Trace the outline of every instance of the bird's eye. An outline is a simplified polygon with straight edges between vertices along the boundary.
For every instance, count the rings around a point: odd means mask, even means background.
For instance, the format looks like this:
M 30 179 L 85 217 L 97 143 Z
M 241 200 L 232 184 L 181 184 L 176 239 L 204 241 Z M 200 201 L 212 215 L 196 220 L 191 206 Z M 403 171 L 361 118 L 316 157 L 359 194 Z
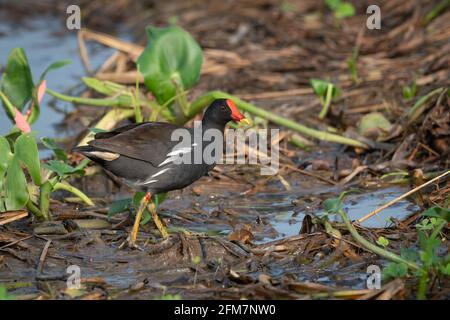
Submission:
M 222 111 L 226 111 L 226 106 L 222 105 L 221 104 L 221 109 Z

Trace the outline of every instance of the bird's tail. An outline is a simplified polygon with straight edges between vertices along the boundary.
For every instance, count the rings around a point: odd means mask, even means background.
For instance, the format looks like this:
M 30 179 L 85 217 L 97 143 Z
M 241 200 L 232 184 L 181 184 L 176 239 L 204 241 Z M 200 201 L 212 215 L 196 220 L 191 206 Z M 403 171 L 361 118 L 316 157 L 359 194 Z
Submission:
M 83 145 L 85 146 L 78 146 L 72 149 L 71 151 L 74 152 L 84 154 L 89 153 L 96 150 L 94 147 L 87 145 Z

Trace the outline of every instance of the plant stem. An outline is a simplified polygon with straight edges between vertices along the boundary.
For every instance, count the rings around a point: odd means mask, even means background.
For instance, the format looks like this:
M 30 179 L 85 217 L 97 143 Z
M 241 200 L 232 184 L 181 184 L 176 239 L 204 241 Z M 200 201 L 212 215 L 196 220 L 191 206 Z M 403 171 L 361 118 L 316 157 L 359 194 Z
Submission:
M 77 104 L 108 107 L 117 107 L 133 109 L 135 105 L 131 96 L 131 94 L 121 94 L 114 98 L 107 98 L 101 99 L 76 97 L 63 94 L 56 92 L 50 89 L 46 89 L 47 93 L 60 100 Z M 153 110 L 157 107 L 159 107 L 155 102 L 150 100 L 138 99 L 138 102 L 141 107 L 145 107 Z M 164 109 L 160 111 L 164 118 L 168 119 L 172 118 L 172 117 L 168 109 Z
M 102 99 L 90 98 L 86 98 L 70 96 L 56 92 L 50 89 L 46 89 L 46 92 L 56 98 L 61 100 L 78 104 L 82 104 L 96 106 L 114 107 L 114 106 L 132 108 L 132 100 L 130 96 L 124 95 L 120 95 L 115 98 L 106 98 Z
M 51 220 L 51 216 L 49 210 L 50 194 L 52 190 L 52 185 L 50 181 L 47 181 L 39 187 L 40 189 L 40 198 L 39 202 L 40 207 L 40 211 L 44 217 L 45 221 L 49 221 Z
M 0 92 L 0 97 L 3 102 L 5 107 L 6 107 L 5 110 L 12 120 L 13 118 L 14 120 L 15 112 L 15 108 L 7 96 L 1 91 Z
M 133 102 L 135 109 L 135 114 L 136 122 L 139 123 L 143 122 L 143 118 L 140 100 L 139 98 L 140 94 L 139 87 L 139 80 L 137 76 L 136 75 L 135 91 L 135 95 L 133 95 Z
M 410 268 L 414 270 L 418 270 L 421 268 L 415 263 L 404 259 L 400 256 L 387 250 L 381 248 L 373 244 L 360 235 L 355 228 L 350 222 L 345 212 L 341 209 L 339 213 L 343 220 L 348 230 L 353 237 L 356 241 L 367 249 L 380 256 L 395 262 L 400 263 L 404 263 Z
M 185 116 L 188 114 L 189 110 L 189 103 L 187 99 L 187 91 L 185 91 L 181 82 L 179 78 L 173 79 L 176 89 L 175 101 L 180 107 L 182 111 Z
M 45 217 L 41 212 L 38 207 L 37 207 L 33 204 L 31 200 L 28 200 L 27 204 L 26 205 L 27 209 L 39 220 L 45 220 Z
M 423 96 L 419 99 L 417 101 L 409 111 L 408 114 L 408 124 L 411 124 L 416 121 L 418 117 L 422 114 L 424 110 L 424 106 L 427 101 L 434 96 L 442 93 L 445 89 L 446 88 L 439 88 L 430 92 L 424 96 Z
M 323 107 L 319 115 L 320 120 L 321 119 L 324 119 L 327 114 L 331 101 L 332 96 L 333 86 L 330 82 L 327 87 L 326 96 L 325 103 L 324 101 Z
M 279 116 L 240 99 L 232 95 L 219 91 L 212 91 L 201 96 L 191 103 L 191 106 L 188 114 L 188 118 L 192 118 L 199 112 L 213 101 L 220 98 L 231 99 L 234 101 L 239 108 L 254 115 L 268 120 L 274 123 L 285 127 L 306 135 L 320 140 L 333 142 L 367 149 L 367 145 L 357 140 L 307 127 L 289 119 Z
M 443 12 L 449 7 L 450 7 L 450 0 L 442 0 L 442 1 L 432 8 L 430 12 L 429 11 L 423 20 L 424 25 L 425 24 L 427 24 Z
M 60 190 L 64 190 L 69 192 L 77 196 L 78 197 L 89 206 L 94 206 L 94 202 L 84 193 L 80 190 L 75 187 L 72 186 L 67 183 L 62 182 L 58 182 L 53 186 L 53 191 Z
M 424 269 L 421 273 L 419 280 L 418 286 L 417 299 L 420 300 L 425 300 L 426 298 L 427 285 L 429 277 L 428 272 L 427 273 Z

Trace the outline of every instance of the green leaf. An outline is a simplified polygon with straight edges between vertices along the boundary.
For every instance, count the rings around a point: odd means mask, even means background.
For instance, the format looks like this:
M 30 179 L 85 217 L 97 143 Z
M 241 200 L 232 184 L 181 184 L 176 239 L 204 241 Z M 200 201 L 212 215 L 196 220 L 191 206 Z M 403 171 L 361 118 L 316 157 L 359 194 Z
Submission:
M 69 60 L 59 60 L 61 61 L 57 61 L 48 66 L 42 74 L 41 74 L 39 82 L 41 82 L 46 77 L 47 73 L 53 70 L 59 69 L 60 68 L 71 63 L 71 61 Z
M 448 222 L 450 222 L 450 209 L 436 206 L 435 206 L 428 209 L 422 213 L 422 216 L 429 217 L 433 217 L 443 219 L 447 221 Z
M 113 202 L 111 204 L 108 211 L 108 217 L 111 217 L 117 214 L 127 211 L 131 208 L 132 203 L 132 199 L 131 198 L 127 198 L 125 199 L 120 199 Z
M 107 132 L 108 131 L 100 128 L 89 128 L 89 131 L 94 134 L 103 132 Z
M 27 187 L 27 183 L 25 175 L 22 170 L 19 159 L 17 157 L 13 157 L 8 167 L 5 183 L 5 200 L 6 210 L 17 210 L 21 209 L 25 206 L 29 199 L 29 195 Z
M 310 79 L 310 83 L 312 87 L 314 92 L 317 96 L 321 97 L 325 96 L 328 84 L 326 81 L 318 79 Z
M 404 86 L 402 90 L 402 92 L 403 98 L 408 100 L 412 99 L 415 95 L 415 92 L 414 94 L 412 88 L 408 86 Z
M 8 164 L 14 155 L 11 152 L 10 146 L 8 141 L 7 140 L 7 139 L 2 136 L 0 136 L 0 179 L 2 179 L 7 170 Z
M 147 27 L 148 44 L 143 52 L 137 61 L 138 71 L 143 74 L 145 84 L 148 88 L 155 96 L 157 100 L 161 105 L 172 99 L 176 94 L 177 90 L 177 86 L 184 90 L 188 89 L 198 82 L 203 61 L 202 50 L 199 45 L 191 36 L 188 32 L 177 26 L 165 28 Z
M 14 147 L 14 156 L 25 164 L 35 184 L 39 186 L 42 182 L 40 172 L 40 163 L 38 150 L 36 142 L 34 137 L 29 134 L 23 134 L 17 138 Z
M 13 105 L 21 111 L 23 110 L 27 102 L 31 99 L 32 91 L 34 87 L 32 76 L 26 54 L 22 48 L 15 48 L 10 53 L 0 85 L 0 89 L 9 99 Z
M 360 134 L 367 137 L 373 135 L 378 136 L 376 137 L 385 135 L 392 129 L 392 125 L 384 116 L 384 115 L 378 112 L 372 112 L 362 117 L 358 125 L 358 130 Z
M 15 297 L 13 295 L 9 295 L 6 288 L 2 286 L 0 286 L 0 300 L 15 300 Z
M 440 265 L 440 269 L 439 267 L 441 273 L 445 275 L 450 276 L 450 263 L 446 263 L 448 264 L 444 264 Z
M 82 80 L 86 86 L 104 95 L 108 96 L 112 96 L 117 94 L 121 92 L 124 92 L 128 89 L 124 86 L 110 81 L 102 81 L 95 78 L 87 77 L 83 77 Z
M 340 3 L 334 12 L 336 18 L 340 19 L 354 16 L 355 14 L 355 10 L 352 4 L 347 2 L 342 2 L 344 3 Z
M 45 147 L 53 151 L 55 155 L 58 160 L 67 161 L 67 154 L 65 150 L 58 146 L 54 139 L 46 137 L 42 137 L 44 138 L 41 138 L 41 141 Z
M 419 255 L 418 251 L 414 249 L 406 248 L 402 247 L 401 249 L 400 247 L 400 253 L 401 257 L 407 260 L 415 262 L 416 261 L 419 259 Z
M 320 97 L 325 97 L 326 95 L 328 86 L 331 85 L 332 87 L 332 98 L 337 98 L 340 94 L 340 92 L 334 84 L 330 82 L 324 80 L 313 78 L 309 80 L 315 94 Z
M 387 247 L 389 244 L 388 238 L 387 240 L 385 237 L 380 236 L 377 240 L 376 243 L 383 247 Z
M 331 199 L 327 199 L 323 202 L 323 206 L 326 211 L 330 213 L 338 213 L 340 209 L 341 210 L 343 205 L 342 202 L 341 198 L 329 198 Z
M 402 263 L 389 263 L 383 270 L 383 276 L 387 277 L 388 278 L 401 278 L 406 276 L 408 272 L 408 268 L 406 264 Z
M 159 193 L 161 194 L 156 194 L 153 198 L 154 204 L 155 202 L 155 207 L 158 208 L 161 203 L 166 199 L 168 194 L 166 193 Z
M 79 167 L 73 167 L 63 162 L 56 160 L 50 160 L 44 164 L 44 167 L 49 170 L 55 172 L 58 176 L 63 177 L 67 175 L 74 174 L 83 174 L 84 170 Z
M 5 194 L 4 187 L 4 177 L 7 171 L 8 166 L 13 156 L 11 152 L 10 145 L 8 141 L 5 137 L 1 136 L 0 137 L 0 212 L 2 211 L 6 211 L 5 199 L 4 194 Z
M 335 10 L 336 10 L 341 3 L 341 0 L 326 0 L 326 3 L 329 8 L 334 11 Z
M 201 261 L 201 257 L 197 255 L 192 258 L 192 263 L 196 265 L 198 265 Z

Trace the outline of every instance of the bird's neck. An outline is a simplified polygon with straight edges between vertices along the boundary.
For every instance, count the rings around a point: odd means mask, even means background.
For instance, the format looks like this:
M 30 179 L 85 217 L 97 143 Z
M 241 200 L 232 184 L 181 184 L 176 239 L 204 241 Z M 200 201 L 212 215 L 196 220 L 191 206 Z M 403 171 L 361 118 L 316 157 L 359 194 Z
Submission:
M 202 123 L 202 130 L 204 134 L 208 129 L 216 129 L 223 133 L 225 129 L 226 123 L 213 121 L 207 121 L 203 120 Z

